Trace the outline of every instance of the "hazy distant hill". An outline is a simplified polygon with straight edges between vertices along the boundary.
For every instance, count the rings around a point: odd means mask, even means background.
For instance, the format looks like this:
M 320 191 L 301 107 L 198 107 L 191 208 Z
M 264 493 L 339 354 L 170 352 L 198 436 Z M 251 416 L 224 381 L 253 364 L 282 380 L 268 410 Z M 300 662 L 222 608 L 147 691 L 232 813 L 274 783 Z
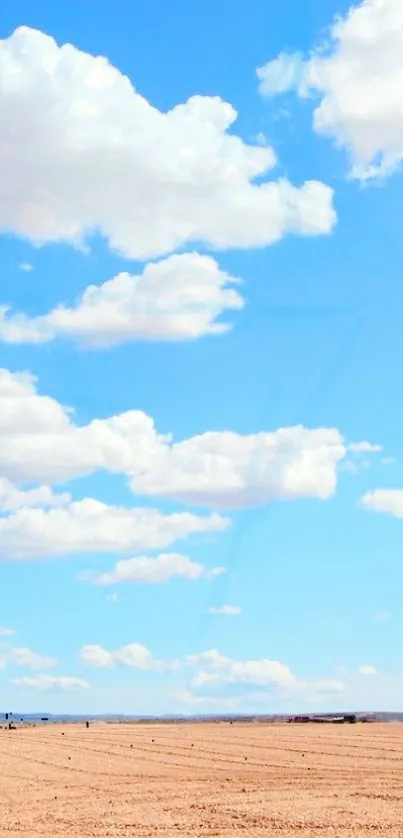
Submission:
M 89 721 L 103 721 L 109 723 L 117 722 L 160 723 L 201 723 L 205 722 L 262 723 L 272 723 L 287 722 L 295 716 L 277 714 L 273 715 L 199 715 L 187 716 L 176 714 L 157 716 L 152 716 L 121 714 L 86 715 L 70 714 L 50 714 L 45 712 L 29 714 L 15 712 L 9 713 L 10 719 L 16 722 L 24 721 L 30 723 L 69 723 Z M 359 721 L 364 719 L 368 721 L 391 722 L 403 722 L 403 711 L 379 711 L 374 712 L 352 711 Z M 331 719 L 338 716 L 346 716 L 345 713 L 334 712 L 323 714 L 303 714 L 304 718 L 314 719 L 319 718 L 323 720 Z M 5 713 L 0 713 L 0 722 L 5 720 Z

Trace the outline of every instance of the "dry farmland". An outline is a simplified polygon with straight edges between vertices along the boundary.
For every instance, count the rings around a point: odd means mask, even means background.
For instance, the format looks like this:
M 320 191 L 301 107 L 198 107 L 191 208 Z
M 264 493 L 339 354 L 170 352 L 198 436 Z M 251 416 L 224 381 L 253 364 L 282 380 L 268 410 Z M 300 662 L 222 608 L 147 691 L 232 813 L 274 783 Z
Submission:
M 209 836 L 272 836 L 355 836 L 362 835 L 403 836 L 403 725 L 347 725 L 196 725 L 106 725 L 33 728 L 0 732 L 0 835 L 24 838 L 63 836 L 75 837 L 94 836 L 160 836 L 166 838 Z

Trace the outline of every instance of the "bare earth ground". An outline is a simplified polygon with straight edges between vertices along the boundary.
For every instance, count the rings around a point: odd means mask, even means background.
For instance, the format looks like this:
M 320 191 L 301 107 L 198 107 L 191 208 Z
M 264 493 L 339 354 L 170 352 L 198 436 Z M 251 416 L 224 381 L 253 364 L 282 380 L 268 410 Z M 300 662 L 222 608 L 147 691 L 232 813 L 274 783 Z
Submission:
M 338 836 L 403 836 L 403 725 L 299 726 L 222 724 L 216 725 L 95 725 L 86 730 L 84 725 L 0 731 L 0 836 L 14 835 L 23 838 L 66 836 L 77 838 L 87 836 L 123 836 L 177 838 L 181 836 L 282 836 Z

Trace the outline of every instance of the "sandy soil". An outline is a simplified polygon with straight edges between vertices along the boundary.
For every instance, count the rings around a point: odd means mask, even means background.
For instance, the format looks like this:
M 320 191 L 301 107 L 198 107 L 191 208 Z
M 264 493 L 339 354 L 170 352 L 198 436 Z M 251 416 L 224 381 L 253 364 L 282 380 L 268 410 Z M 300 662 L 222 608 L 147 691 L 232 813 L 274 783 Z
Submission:
M 206 725 L 141 726 L 109 725 L 35 728 L 12 731 L 0 730 L 0 835 L 24 838 L 63 836 L 122 836 L 178 838 L 182 836 L 272 836 L 350 836 L 364 835 L 403 836 L 403 725 L 312 726 Z

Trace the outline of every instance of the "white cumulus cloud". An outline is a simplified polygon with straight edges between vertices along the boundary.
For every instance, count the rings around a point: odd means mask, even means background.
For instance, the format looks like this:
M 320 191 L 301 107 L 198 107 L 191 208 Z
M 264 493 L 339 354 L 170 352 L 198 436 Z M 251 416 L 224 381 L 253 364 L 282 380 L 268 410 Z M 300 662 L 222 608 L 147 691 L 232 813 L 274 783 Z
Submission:
M 283 662 L 265 658 L 240 660 L 232 659 L 224 655 L 217 650 L 213 649 L 204 652 L 186 657 L 184 664 L 197 669 L 191 680 L 190 687 L 196 697 L 206 688 L 221 691 L 227 687 L 236 689 L 236 685 L 247 687 L 260 687 L 271 692 L 275 690 L 284 700 L 292 698 L 312 703 L 319 702 L 326 696 L 342 694 L 345 688 L 344 683 L 335 679 L 305 680 L 299 677 Z
M 267 180 L 267 174 L 277 161 L 271 148 L 248 145 L 229 130 L 238 116 L 232 106 L 218 98 L 197 95 L 163 113 L 138 93 L 129 79 L 102 57 L 95 57 L 67 44 L 60 47 L 52 37 L 24 25 L 0 43 L 0 73 L 2 80 L 0 103 L 0 226 L 37 244 L 61 240 L 81 245 L 93 230 L 105 235 L 111 247 L 128 257 L 144 259 L 169 252 L 187 243 L 201 241 L 214 248 L 264 246 L 276 241 L 289 232 L 311 235 L 330 232 L 335 222 L 331 188 L 319 182 L 309 180 L 298 189 L 287 180 Z M 265 178 L 264 183 L 255 183 L 256 177 Z
M 230 325 L 219 319 L 225 311 L 243 308 L 243 298 L 230 284 L 238 281 L 221 270 L 214 258 L 194 252 L 170 256 L 164 260 L 147 265 L 140 276 L 122 273 L 99 286 L 88 286 L 73 307 L 61 304 L 44 315 L 33 317 L 20 313 L 9 312 L 6 306 L 0 307 L 0 340 L 11 343 L 43 343 L 59 337 L 69 339 L 93 347 L 106 347 L 132 340 L 152 340 L 159 341 L 188 340 L 211 334 L 220 334 L 229 330 Z
M 229 682 L 264 684 L 276 684 L 280 686 L 288 686 L 294 683 L 295 677 L 288 666 L 280 662 L 266 659 L 236 661 L 225 656 L 213 649 L 196 655 L 188 656 L 187 661 L 193 666 L 197 665 L 208 666 L 216 672 L 222 672 L 222 681 Z
M 20 490 L 5 478 L 0 478 L 0 511 L 10 511 L 19 509 L 23 507 L 56 507 L 63 506 L 71 502 L 71 497 L 69 493 L 54 493 L 50 487 L 46 486 L 38 486 L 30 489 Z
M 0 668 L 15 667 L 36 670 L 52 668 L 58 665 L 58 661 L 54 658 L 41 655 L 25 647 L 19 647 L 13 648 L 3 647 L 0 651 Z M 15 632 L 6 628 L 0 635 L 4 638 L 12 636 Z
M 96 668 L 107 668 L 116 666 L 120 666 L 144 671 L 149 670 L 161 670 L 170 671 L 178 666 L 175 661 L 162 661 L 155 658 L 148 648 L 138 643 L 131 643 L 114 651 L 109 651 L 98 645 L 94 645 L 88 644 L 83 646 L 80 652 L 81 659 L 87 665 Z
M 93 576 L 83 573 L 80 578 L 89 579 L 101 586 L 106 586 L 124 583 L 137 583 L 160 584 L 168 581 L 173 578 L 178 577 L 194 580 L 203 577 L 213 577 L 224 571 L 223 567 L 210 570 L 203 565 L 192 560 L 187 556 L 176 553 L 162 554 L 153 557 L 143 556 L 118 561 L 113 569 L 109 572 Z
M 189 697 L 189 703 L 198 704 L 220 703 L 225 700 L 237 702 L 240 695 L 245 696 L 245 690 L 258 687 L 268 695 L 274 693 L 285 700 L 296 699 L 311 702 L 319 702 L 328 696 L 336 696 L 344 692 L 345 686 L 343 682 L 333 679 L 305 680 L 296 676 L 286 664 L 280 661 L 264 658 L 239 660 L 233 659 L 214 649 L 204 651 L 169 660 L 161 660 L 155 657 L 147 647 L 138 643 L 130 643 L 122 647 L 111 651 L 98 644 L 82 646 L 80 653 L 81 660 L 86 666 L 101 669 L 110 669 L 116 667 L 123 667 L 145 672 L 149 671 L 190 673 L 188 688 L 181 692 Z
M 361 499 L 360 503 L 365 508 L 380 513 L 389 514 L 397 518 L 403 518 L 403 489 L 378 489 L 366 493 Z
M 352 175 L 363 180 L 388 175 L 403 161 L 403 102 L 401 92 L 403 84 L 403 8 L 401 0 L 364 0 L 352 5 L 344 16 L 338 16 L 332 24 L 327 44 L 321 43 L 305 62 L 301 54 L 282 54 L 258 70 L 262 95 L 272 95 L 294 89 L 302 98 L 313 94 L 320 100 L 314 111 L 314 127 L 317 132 L 330 137 L 340 146 L 346 149 L 350 157 Z
M 218 515 L 198 516 L 184 512 L 164 516 L 157 509 L 113 507 L 108 506 L 94 499 L 88 498 L 81 501 L 74 502 L 62 509 L 39 509 L 23 508 L 7 517 L 0 517 L 0 557 L 19 560 L 87 552 L 121 552 L 131 550 L 156 549 L 167 546 L 177 540 L 196 533 L 220 531 L 226 527 L 227 521 Z
M 35 379 L 27 373 L 14 373 L 0 369 L 0 475 L 15 485 L 31 483 L 53 484 L 103 471 L 126 475 L 135 493 L 216 507 L 231 508 L 264 504 L 272 500 L 290 500 L 304 498 L 328 499 L 336 491 L 338 465 L 346 457 L 346 445 L 340 431 L 332 428 L 308 428 L 299 426 L 263 431 L 245 436 L 232 431 L 208 432 L 176 442 L 170 435 L 159 434 L 151 417 L 136 409 L 105 419 L 95 419 L 83 426 L 75 425 L 71 412 L 52 398 L 38 393 Z M 19 525 L 22 521 L 30 539 L 38 522 L 38 531 L 52 523 L 75 522 L 68 540 L 73 540 L 77 522 L 85 517 L 101 519 L 102 510 L 89 500 L 68 508 L 43 511 L 21 509 L 13 518 Z M 206 527 L 219 528 L 224 524 L 214 517 Z M 149 549 L 151 545 L 138 541 L 137 550 Z M 168 542 L 155 540 L 154 548 L 165 547 Z M 116 520 L 116 512 L 111 512 L 105 519 L 105 527 L 112 514 Z M 6 532 L 14 523 L 2 522 Z M 135 514 L 121 511 L 120 516 Z M 124 549 L 132 549 L 127 541 Z
M 347 452 L 340 432 L 329 428 L 309 429 L 302 426 L 296 426 L 244 436 L 233 432 L 208 432 L 184 441 L 164 446 L 161 450 L 161 455 L 150 462 L 150 467 L 132 477 L 132 485 L 135 491 L 145 494 L 176 498 L 200 504 L 214 505 L 226 508 L 263 504 L 275 499 L 289 500 L 307 497 L 328 498 L 335 492 L 337 481 L 337 466 Z
M 13 666 L 37 670 L 51 668 L 57 666 L 58 661 L 53 658 L 40 655 L 27 648 L 13 648 L 6 655 L 6 659 L 9 664 Z

